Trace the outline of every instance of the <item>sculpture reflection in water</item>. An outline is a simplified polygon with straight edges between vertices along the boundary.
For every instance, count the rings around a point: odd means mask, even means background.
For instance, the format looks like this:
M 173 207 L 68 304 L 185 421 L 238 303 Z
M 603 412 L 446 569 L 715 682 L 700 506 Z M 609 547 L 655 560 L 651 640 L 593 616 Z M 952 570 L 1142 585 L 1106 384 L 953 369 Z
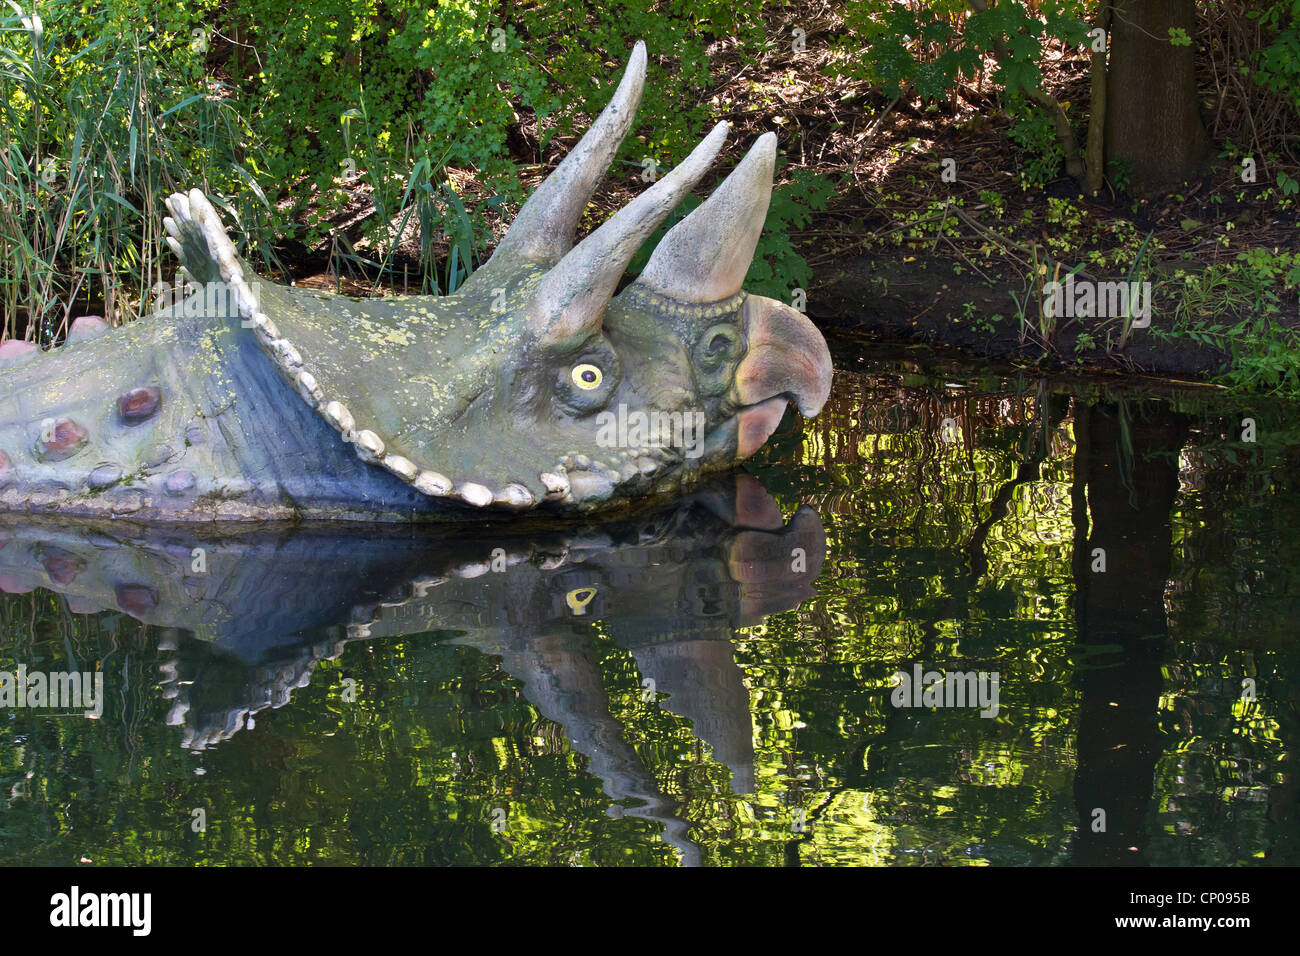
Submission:
M 807 600 L 824 561 L 825 537 L 817 512 L 803 505 L 788 522 L 758 481 L 743 471 L 718 479 L 668 507 L 603 523 L 522 529 L 517 522 L 450 535 L 426 530 L 302 526 L 258 531 L 37 520 L 0 520 L 0 589 L 16 594 L 42 587 L 62 594 L 74 614 L 117 609 L 162 630 L 164 693 L 173 700 L 167 722 L 183 729 L 181 747 L 198 751 L 234 736 L 260 711 L 287 704 L 294 689 L 307 685 L 319 660 L 337 658 L 350 640 L 378 640 L 428 632 L 450 632 L 448 639 L 497 656 L 541 715 L 561 726 L 613 802 L 609 810 L 657 821 L 686 862 L 698 861 L 698 849 L 686 838 L 686 827 L 624 736 L 601 679 L 591 625 L 594 621 L 631 654 L 665 708 L 691 721 L 695 733 L 731 771 L 735 792 L 753 790 L 753 738 L 748 692 L 733 657 L 732 633 Z

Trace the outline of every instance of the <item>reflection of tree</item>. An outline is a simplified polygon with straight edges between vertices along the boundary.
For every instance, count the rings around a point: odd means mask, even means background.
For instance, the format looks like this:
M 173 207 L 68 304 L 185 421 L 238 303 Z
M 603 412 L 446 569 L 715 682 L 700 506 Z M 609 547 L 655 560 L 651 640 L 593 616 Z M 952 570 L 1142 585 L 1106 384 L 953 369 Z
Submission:
M 1037 703 L 1055 696 L 1036 689 L 1051 675 L 1004 684 L 1004 707 L 1014 700 L 1047 718 L 1030 730 L 963 715 L 893 710 L 886 702 L 891 675 L 915 661 L 934 668 L 1000 670 L 1049 666 L 1066 674 L 1068 607 L 1063 600 L 1046 610 L 1037 599 L 1044 582 L 1067 581 L 1068 516 L 1061 453 L 1069 447 L 1057 430 L 1065 404 L 1034 389 L 992 395 L 874 388 L 864 380 L 836 410 L 850 430 L 829 436 L 821 425 L 807 447 L 814 464 L 824 464 L 837 488 L 819 497 L 809 486 L 798 492 L 845 517 L 827 530 L 840 561 L 824 614 L 837 625 L 824 666 L 831 670 L 823 680 L 792 648 L 790 679 L 779 689 L 779 704 L 810 724 L 798 734 L 803 753 L 839 753 L 821 766 L 829 789 L 800 796 L 810 821 L 826 820 L 821 833 L 793 839 L 787 846 L 809 860 L 829 851 L 838 859 L 852 858 L 847 832 L 842 846 L 836 833 L 847 824 L 865 832 L 894 831 L 883 843 L 873 836 L 868 858 L 877 859 L 880 846 L 891 847 L 894 862 L 972 859 L 965 847 L 988 842 L 1043 812 L 1022 803 L 1039 781 L 1060 779 L 1060 762 L 1052 755 L 1038 767 L 1016 757 L 1018 737 L 1065 747 L 1069 715 L 1054 699 L 1051 711 Z M 860 660 L 875 662 L 864 685 L 845 687 L 832 670 Z M 956 421 L 958 442 L 945 441 L 937 434 L 945 417 Z M 895 414 L 878 412 L 881 404 L 910 400 L 914 404 Z M 850 473 L 839 464 L 840 448 L 861 464 Z M 936 821 L 934 810 L 938 793 L 953 811 Z M 1023 643 L 1040 647 L 1027 662 Z M 1018 847 L 1006 859 L 1024 860 Z M 972 786 L 951 786 L 954 776 Z
M 801 858 L 851 859 L 855 842 L 865 859 L 882 823 L 889 831 L 887 860 L 966 860 L 974 844 L 980 857 L 1021 861 L 1059 859 L 1066 848 L 1054 834 L 1078 827 L 1078 810 L 1053 796 L 1070 794 L 1078 716 L 1071 687 L 1086 688 L 1104 646 L 1074 643 L 1071 488 L 1075 437 L 1086 442 L 1087 421 L 1051 432 L 1051 452 L 1032 481 L 1033 455 L 1027 432 L 1037 431 L 1035 409 L 1020 400 L 1030 389 L 937 391 L 930 381 L 899 389 L 897 377 L 867 375 L 836 386 L 845 399 L 803 436 L 805 469 L 788 479 L 798 494 L 841 519 L 828 521 L 833 565 L 821 604 L 802 613 L 832 620 L 838 631 L 821 661 L 828 669 L 878 661 L 856 686 L 808 673 L 794 641 L 778 704 L 809 724 L 796 738 L 770 736 L 759 751 L 790 748 L 824 755 L 840 741 L 836 759 L 822 761 L 829 789 L 801 794 L 800 805 L 814 810 L 831 794 L 822 830 L 799 842 Z M 1261 679 L 1261 698 L 1247 711 L 1239 700 L 1241 675 L 1296 672 L 1292 624 L 1300 607 L 1285 574 L 1300 566 L 1300 500 L 1292 475 L 1300 433 L 1286 407 L 1256 401 L 1247 412 L 1224 411 L 1222 397 L 1204 389 L 1166 394 L 1163 404 L 1196 423 L 1192 446 L 1174 435 L 1148 442 L 1151 414 L 1168 423 L 1158 397 L 1137 389 L 1087 383 L 1056 389 L 1081 410 L 1127 398 L 1132 409 L 1151 408 L 1107 438 L 1116 467 L 1107 507 L 1128 509 L 1138 471 L 1164 468 L 1164 569 L 1142 567 L 1132 584 L 1170 598 L 1169 680 L 1148 688 L 1132 716 L 1149 730 L 1159 714 L 1154 790 L 1140 787 L 1128 820 L 1158 812 L 1161 829 L 1149 835 L 1147 857 L 1170 863 L 1243 861 L 1266 845 L 1295 859 L 1294 774 L 1285 772 L 1296 715 L 1277 711 L 1298 696 Z M 898 714 L 876 704 L 893 669 L 912 659 L 966 668 L 1025 668 L 1004 686 L 1019 712 L 1011 735 L 975 727 L 968 736 L 956 713 Z M 987 528 L 989 569 L 983 581 L 963 580 L 945 555 L 956 542 L 977 539 Z M 1124 458 L 1122 431 L 1132 426 L 1154 464 Z M 937 424 L 953 416 L 963 440 L 959 450 L 935 439 Z M 1245 446 L 1238 438 L 1245 413 L 1259 422 L 1259 443 Z M 991 490 L 983 500 L 971 496 L 969 469 Z M 1043 854 L 1021 841 L 1041 821 Z M 772 785 L 795 790 L 771 764 Z M 1184 493 L 1169 495 L 1168 475 L 1180 478 Z M 864 795 L 872 795 L 872 814 L 858 811 Z M 1213 839 L 1220 831 L 1234 834 L 1228 846 Z M 918 542 L 934 546 L 922 560 Z M 1273 646 L 1250 651 L 1260 637 Z M 1147 660 L 1145 676 L 1161 677 Z M 1283 784 L 1261 789 L 1261 778 Z
M 1161 405 L 1127 406 L 1077 407 L 1075 418 L 1074 551 L 1075 611 L 1082 662 L 1074 681 L 1080 689 L 1075 797 L 1079 818 L 1072 859 L 1083 864 L 1128 864 L 1144 862 L 1154 766 L 1162 744 L 1156 719 L 1162 687 L 1161 662 L 1168 648 L 1164 598 L 1171 565 L 1171 515 L 1179 485 L 1175 454 L 1184 444 L 1187 422 Z
M 1184 452 L 1183 497 L 1175 517 L 1176 561 L 1168 598 L 1171 635 L 1176 639 L 1167 674 L 1161 729 L 1177 746 L 1167 746 L 1157 769 L 1157 795 L 1162 825 L 1180 837 L 1178 844 L 1153 848 L 1154 862 L 1178 861 L 1181 847 L 1191 845 L 1205 862 L 1229 863 L 1244 859 L 1296 860 L 1300 830 L 1296 820 L 1297 776 L 1292 764 L 1300 728 L 1296 705 L 1300 665 L 1294 653 L 1294 621 L 1300 610 L 1300 595 L 1293 584 L 1300 561 L 1300 491 L 1297 487 L 1297 426 L 1292 412 L 1258 401 L 1242 411 L 1219 410 L 1197 422 L 1201 440 Z M 1242 421 L 1248 415 L 1257 421 L 1256 442 L 1242 442 Z M 1254 680 L 1257 700 L 1243 700 L 1243 678 Z

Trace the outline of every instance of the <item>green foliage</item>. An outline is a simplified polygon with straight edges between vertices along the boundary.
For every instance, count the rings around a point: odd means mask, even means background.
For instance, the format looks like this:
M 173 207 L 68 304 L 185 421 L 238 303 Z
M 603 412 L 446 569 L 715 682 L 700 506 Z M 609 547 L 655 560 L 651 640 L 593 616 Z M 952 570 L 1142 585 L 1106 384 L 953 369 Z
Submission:
M 1083 232 L 1085 221 L 1085 212 L 1081 207 L 1064 198 L 1048 197 L 1045 221 L 1052 226 L 1047 241 L 1048 247 L 1056 258 L 1062 258 L 1080 247 L 1084 243 Z
M 1041 79 L 1038 63 L 1044 43 L 1052 39 L 1075 45 L 1086 43 L 1088 26 L 1083 19 L 1086 4 L 1081 0 L 1044 0 L 1032 10 L 1026 4 L 1009 0 L 991 4 L 984 10 L 972 10 L 967 0 L 939 0 L 907 6 L 883 0 L 853 0 L 845 7 L 845 35 L 840 47 L 845 59 L 839 68 L 842 73 L 877 84 L 888 96 L 895 96 L 909 84 L 922 99 L 938 99 L 960 78 L 974 79 L 985 55 L 998 58 L 994 80 L 1010 92 L 1036 89 Z
M 550 81 L 526 102 L 542 116 L 556 116 L 560 132 L 574 131 L 578 112 L 591 117 L 603 107 L 633 43 L 643 39 L 650 55 L 650 74 L 638 112 L 638 124 L 645 132 L 640 141 L 629 140 L 620 154 L 640 160 L 646 151 L 664 166 L 686 154 L 713 117 L 715 108 L 702 94 L 710 88 L 707 49 L 720 39 L 737 45 L 740 50 L 755 49 L 764 42 L 761 0 L 615 0 L 611 3 L 578 0 L 568 3 L 538 3 L 515 12 L 527 71 L 548 76 Z
M 809 170 L 798 170 L 790 183 L 774 188 L 765 225 L 745 282 L 748 291 L 788 302 L 793 288 L 808 288 L 812 278 L 812 271 L 805 258 L 796 251 L 790 239 L 790 231 L 806 228 L 816 213 L 827 209 L 836 187 L 831 179 Z
M 305 9 L 289 0 L 233 0 L 220 22 L 239 29 L 259 55 L 241 62 L 236 81 L 250 103 L 257 102 L 256 133 L 266 145 L 267 174 L 273 182 L 306 182 L 318 193 L 309 211 L 308 245 L 321 241 L 328 232 L 326 220 L 350 201 L 350 192 L 336 180 L 341 165 L 379 163 L 399 183 L 416 140 L 453 169 L 473 169 L 479 182 L 516 200 L 521 198 L 506 144 L 510 128 L 523 120 L 512 105 L 518 100 L 538 117 L 543 149 L 555 131 L 569 133 L 604 106 L 634 41 L 643 38 L 652 54 L 649 80 L 638 117 L 640 127 L 656 131 L 624 146 L 663 161 L 682 156 L 695 142 L 711 108 L 700 94 L 708 85 L 706 46 L 712 37 L 745 36 L 756 1 L 651 4 L 641 0 L 621 0 L 616 17 L 606 4 L 538 4 L 502 15 L 500 5 L 482 0 L 442 0 L 433 4 L 411 0 L 324 0 Z M 366 150 L 357 156 L 342 118 L 361 110 L 365 98 Z M 476 234 L 488 238 L 480 210 L 474 212 Z M 442 215 L 460 216 L 452 206 L 437 204 Z M 375 222 L 373 239 L 389 225 Z M 308 191 L 296 190 L 300 203 Z
M 121 1 L 90 13 L 71 1 L 43 4 L 39 19 L 16 13 L 0 17 L 0 270 L 0 309 L 10 336 L 25 328 L 31 338 L 47 342 L 59 334 L 75 298 L 103 301 L 105 314 L 128 318 L 146 309 L 145 290 L 155 281 L 172 278 L 174 264 L 161 262 L 161 198 L 172 189 L 200 185 L 220 196 L 239 196 L 224 208 L 244 229 L 255 227 L 270 210 L 257 184 L 258 166 L 245 151 L 250 129 L 221 84 L 200 87 L 203 73 L 188 47 L 190 26 L 200 20 L 203 10 L 174 5 L 151 9 Z
M 261 103 L 251 119 L 263 150 L 266 175 L 271 182 L 295 184 L 293 193 L 300 206 L 312 200 L 305 243 L 315 246 L 328 234 L 327 219 L 348 204 L 351 192 L 340 180 L 340 169 L 355 167 L 375 182 L 383 175 L 405 181 L 413 139 L 458 168 L 471 167 L 490 177 L 513 169 L 505 149 L 505 128 L 514 120 L 510 92 L 518 86 L 535 95 L 540 80 L 527 69 L 518 39 L 508 31 L 494 44 L 495 5 L 468 0 L 435 3 L 323 0 L 306 7 L 283 0 L 234 0 L 221 18 L 257 51 L 256 59 L 243 58 L 230 69 L 248 104 Z M 360 119 L 365 128 L 353 137 L 349 126 Z M 370 235 L 389 226 L 376 220 Z
M 1064 151 L 1056 135 L 1052 120 L 1042 109 L 1017 96 L 1013 97 L 1008 112 L 1014 121 L 1008 132 L 1009 138 L 1026 153 L 1017 172 L 1022 189 L 1039 188 L 1055 180 L 1065 159 Z
M 1175 304 L 1175 335 L 1185 336 L 1195 342 L 1217 348 L 1232 357 L 1232 366 L 1222 379 L 1227 386 L 1248 390 L 1300 396 L 1300 333 L 1288 319 L 1294 313 L 1296 289 L 1300 288 L 1300 253 L 1252 247 L 1229 262 L 1215 264 L 1193 274 L 1180 270 L 1173 277 L 1181 283 Z
M 335 269 L 362 266 L 400 282 L 394 262 L 398 248 L 419 253 L 419 288 L 449 292 L 482 260 L 492 235 L 487 216 L 504 201 L 523 201 L 516 162 L 550 159 L 550 137 L 580 129 L 605 105 L 635 39 L 645 39 L 652 57 L 636 130 L 622 154 L 670 166 L 694 145 L 716 107 L 708 101 L 708 46 L 720 38 L 758 48 L 761 0 L 620 0 L 615 4 L 536 4 L 517 10 L 481 0 L 323 0 L 305 7 L 285 0 L 201 0 L 194 4 L 109 0 L 91 9 L 75 0 L 55 0 L 42 6 L 38 43 L 18 12 L 4 15 L 0 46 L 0 232 L 6 239 L 0 269 L 0 304 L 10 335 L 30 324 L 43 339 L 56 335 L 74 297 L 105 300 L 104 312 L 127 320 L 150 306 L 144 291 L 175 268 L 160 241 L 161 198 L 172 190 L 201 186 L 233 220 L 241 255 L 277 268 L 275 245 L 288 239 L 330 250 Z M 535 156 L 511 156 L 506 142 L 534 121 L 542 149 Z M 798 257 L 773 247 L 766 256 L 773 274 L 790 275 Z M 334 224 L 353 220 L 357 199 L 373 201 L 375 211 L 345 236 Z
M 989 3 L 986 9 L 973 9 L 968 0 L 935 0 L 907 5 L 884 0 L 851 0 L 845 11 L 845 34 L 838 47 L 842 57 L 836 67 L 841 76 L 874 84 L 892 98 L 908 89 L 925 101 L 942 99 L 958 82 L 975 80 L 989 57 L 996 63 L 992 79 L 1007 92 L 1015 122 L 1009 136 L 1028 153 L 1020 172 L 1022 187 L 1038 186 L 1054 180 L 1065 156 L 1051 121 L 1041 110 L 1026 106 L 1026 95 L 1039 89 L 1042 78 L 1039 63 L 1047 42 L 1082 45 L 1089 41 L 1086 0 L 1045 0 L 1033 6 L 1013 0 Z
M 1117 191 L 1126 192 L 1131 182 L 1132 170 L 1132 160 L 1127 157 L 1118 157 L 1107 161 L 1108 176 Z
M 1260 28 L 1272 39 L 1257 52 L 1252 72 L 1255 81 L 1267 89 L 1284 97 L 1294 110 L 1300 111 L 1300 0 L 1273 0 L 1263 8 L 1247 11 L 1247 17 L 1258 21 Z

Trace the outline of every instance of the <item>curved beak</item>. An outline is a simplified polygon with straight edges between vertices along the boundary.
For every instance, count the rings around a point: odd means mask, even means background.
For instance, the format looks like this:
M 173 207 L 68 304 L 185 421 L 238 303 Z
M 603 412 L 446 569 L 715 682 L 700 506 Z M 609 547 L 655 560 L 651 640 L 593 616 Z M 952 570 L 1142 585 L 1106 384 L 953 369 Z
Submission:
M 763 445 L 780 423 L 788 401 L 793 401 L 805 417 L 814 417 L 819 413 L 829 396 L 832 374 L 831 358 L 823 336 L 807 317 L 787 305 L 764 297 L 750 296 L 746 301 L 742 319 L 748 348 L 737 369 L 730 397 L 738 407 L 738 457 L 747 458 Z

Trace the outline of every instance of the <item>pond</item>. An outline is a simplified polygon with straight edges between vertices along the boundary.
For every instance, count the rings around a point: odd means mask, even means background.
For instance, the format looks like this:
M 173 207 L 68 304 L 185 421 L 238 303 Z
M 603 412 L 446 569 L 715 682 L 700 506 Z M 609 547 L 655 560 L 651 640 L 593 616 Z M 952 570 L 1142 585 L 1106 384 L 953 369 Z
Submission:
M 979 368 L 932 352 L 837 340 L 834 395 L 819 419 L 787 422 L 747 473 L 725 476 L 673 505 L 597 524 L 436 529 L 307 527 L 249 530 L 85 524 L 0 515 L 0 673 L 83 674 L 103 691 L 80 707 L 41 707 L 0 698 L 0 864 L 221 864 L 1088 865 L 1299 864 L 1300 642 L 1300 427 L 1294 407 L 1193 386 L 1041 377 L 1032 371 Z

